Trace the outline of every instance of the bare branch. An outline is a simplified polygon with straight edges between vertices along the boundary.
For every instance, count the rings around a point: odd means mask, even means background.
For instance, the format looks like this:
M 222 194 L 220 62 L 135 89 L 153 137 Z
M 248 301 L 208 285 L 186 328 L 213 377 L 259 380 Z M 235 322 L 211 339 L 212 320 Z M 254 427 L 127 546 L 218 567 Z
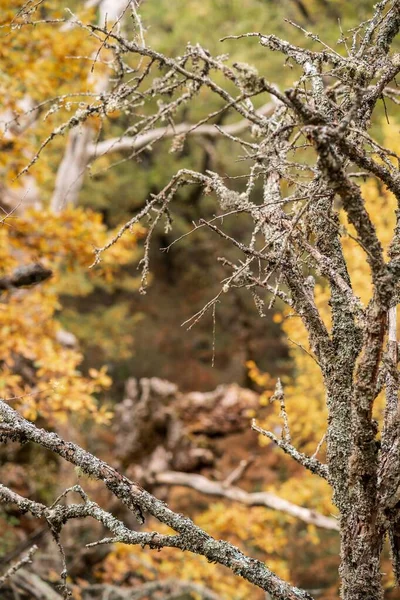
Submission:
M 226 498 L 233 501 L 250 506 L 264 506 L 273 510 L 276 510 L 297 518 L 306 523 L 325 529 L 338 531 L 339 528 L 336 520 L 330 517 L 326 517 L 311 509 L 299 506 L 281 498 L 272 493 L 266 492 L 256 492 L 250 493 L 236 486 L 227 486 L 220 482 L 212 481 L 201 475 L 177 472 L 163 472 L 155 474 L 155 480 L 157 483 L 171 486 L 182 486 L 194 489 L 203 494 Z
M 177 532 L 177 536 L 165 536 L 132 532 L 131 537 L 132 543 L 142 543 L 159 548 L 167 545 L 200 554 L 213 561 L 226 566 L 249 581 L 269 592 L 278 600 L 310 600 L 311 596 L 306 592 L 291 586 L 268 569 L 262 562 L 244 555 L 238 548 L 226 542 L 215 540 L 188 518 L 173 512 L 163 503 L 147 492 L 136 483 L 129 480 L 107 464 L 71 442 L 66 442 L 56 434 L 40 429 L 22 417 L 4 402 L 0 400 L 0 414 L 2 418 L 0 425 L 0 437 L 3 441 L 7 439 L 23 442 L 31 441 L 55 453 L 69 462 L 81 468 L 83 472 L 104 482 L 108 489 L 128 507 L 140 521 L 143 521 L 143 513 L 147 512 Z M 51 512 L 56 516 L 61 513 L 62 517 L 72 514 L 74 518 L 81 514 L 87 516 L 88 510 L 84 505 L 72 505 L 65 507 L 56 506 Z M 34 510 L 39 510 L 34 506 Z
M 13 577 L 16 572 L 26 565 L 32 563 L 32 558 L 34 554 L 38 549 L 37 545 L 33 545 L 27 554 L 25 555 L 8 569 L 5 574 L 0 577 L 0 588 L 4 586 L 8 579 Z
M 36 285 L 50 278 L 53 274 L 53 272 L 39 263 L 32 264 L 19 267 L 9 276 L 0 279 L 0 290 L 9 290 L 22 287 Z
M 288 455 L 311 472 L 329 481 L 329 475 L 328 466 L 322 463 L 315 458 L 310 457 L 300 452 L 289 443 L 284 440 L 278 439 L 273 433 L 263 429 L 257 425 L 255 420 L 252 421 L 252 429 L 271 440 Z
M 119 138 L 112 138 L 96 143 L 92 143 L 87 146 L 87 154 L 89 159 L 93 159 L 108 153 L 139 149 L 157 140 L 183 135 L 205 136 L 215 138 L 225 134 L 232 135 L 236 135 L 243 132 L 249 128 L 249 122 L 246 118 L 241 121 L 221 127 L 217 127 L 214 125 L 194 125 L 187 123 L 182 123 L 172 126 L 161 127 L 153 129 L 145 133 L 131 137 L 127 136 L 122 136 Z M 262 106 L 260 109 L 256 110 L 256 114 L 262 116 L 267 116 L 271 114 L 277 105 L 271 102 Z

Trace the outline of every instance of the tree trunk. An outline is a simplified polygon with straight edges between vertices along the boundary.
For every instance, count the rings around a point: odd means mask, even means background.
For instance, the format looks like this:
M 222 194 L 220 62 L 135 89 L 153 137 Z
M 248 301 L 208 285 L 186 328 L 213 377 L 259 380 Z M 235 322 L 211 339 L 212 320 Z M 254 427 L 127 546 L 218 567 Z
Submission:
M 342 581 L 341 597 L 345 600 L 383 600 L 384 594 L 381 578 L 380 560 L 383 546 L 383 533 L 377 530 L 373 522 L 375 517 L 371 515 L 368 523 L 360 521 L 357 510 L 357 504 L 352 509 L 350 517 L 343 524 L 341 534 L 341 562 L 340 573 Z

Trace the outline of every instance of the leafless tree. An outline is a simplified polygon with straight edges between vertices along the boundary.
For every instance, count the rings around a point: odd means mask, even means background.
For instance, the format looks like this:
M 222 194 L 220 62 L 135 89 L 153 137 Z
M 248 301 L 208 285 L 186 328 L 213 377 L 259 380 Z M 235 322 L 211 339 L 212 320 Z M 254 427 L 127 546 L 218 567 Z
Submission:
M 222 258 L 227 274 L 217 295 L 187 324 L 193 325 L 233 287 L 244 287 L 252 293 L 262 314 L 263 296 L 280 297 L 303 322 L 308 332 L 310 347 L 323 375 L 329 416 L 326 430 L 327 464 L 299 452 L 292 444 L 286 426 L 281 439 L 253 425 L 302 466 L 330 483 L 338 512 L 341 541 L 341 597 L 345 600 L 383 599 L 380 564 L 384 540 L 390 538 L 393 567 L 398 583 L 400 578 L 400 442 L 398 392 L 396 309 L 400 271 L 400 205 L 396 212 L 397 221 L 387 260 L 358 182 L 366 174 L 377 179 L 400 200 L 399 157 L 371 137 L 371 121 L 379 100 L 398 107 L 399 95 L 395 79 L 400 69 L 400 56 L 390 49 L 400 26 L 400 1 L 384 0 L 377 4 L 370 19 L 354 29 L 338 53 L 306 30 L 319 49 L 310 51 L 271 35 L 255 32 L 236 37 L 252 38 L 268 52 L 280 52 L 300 76 L 290 89 L 281 91 L 246 63 L 229 64 L 227 56 L 214 57 L 201 46 L 188 44 L 181 56 L 172 58 L 146 46 L 135 1 L 124 8 L 138 27 L 138 37 L 133 39 L 114 23 L 89 24 L 71 16 L 68 26 L 81 27 L 115 56 L 112 83 L 45 140 L 24 171 L 28 171 L 54 137 L 70 131 L 83 145 L 69 160 L 77 159 L 79 168 L 60 170 L 57 188 L 57 210 L 64 204 L 60 192 L 78 194 L 84 170 L 105 152 L 124 150 L 131 159 L 168 136 L 176 149 L 191 135 L 224 136 L 250 165 L 242 192 L 222 174 L 180 169 L 104 247 L 96 250 L 94 263 L 136 223 L 146 219 L 148 230 L 142 263 L 142 288 L 144 292 L 149 271 L 149 249 L 154 229 L 161 223 L 171 226 L 170 216 L 184 186 L 197 185 L 216 199 L 216 217 L 195 224 L 232 243 L 243 256 L 236 264 Z M 65 492 L 79 494 L 80 503 L 44 506 L 0 486 L 0 499 L 46 521 L 62 552 L 59 535 L 67 520 L 92 517 L 109 529 L 111 536 L 96 543 L 122 542 L 156 548 L 171 547 L 205 556 L 209 560 L 225 566 L 278 599 L 311 599 L 311 595 L 278 578 L 265 564 L 246 555 L 230 543 L 214 539 L 185 516 L 176 513 L 137 484 L 80 447 L 30 423 L 1 400 L 0 441 L 30 442 L 55 453 L 102 482 L 142 522 L 150 514 L 176 532 L 170 535 L 134 531 L 90 500 L 79 485 Z M 373 295 L 366 307 L 354 294 L 341 242 L 340 210 L 345 212 L 371 271 Z M 104 116 L 118 109 L 130 116 L 131 123 L 121 138 L 95 141 L 83 132 L 91 116 Z M 196 123 L 175 123 L 183 106 L 195 102 L 204 87 L 220 99 L 220 108 Z M 224 230 L 224 221 L 241 212 L 254 223 L 249 241 L 232 239 Z M 315 276 L 329 287 L 333 326 L 328 328 L 313 299 Z M 386 388 L 386 406 L 381 425 L 373 419 L 374 402 L 382 389 Z M 226 110 L 239 115 L 239 123 L 223 127 L 213 126 L 213 119 Z M 224 487 L 216 485 L 208 493 L 238 496 L 231 483 Z M 187 477 L 183 484 L 207 489 L 207 483 Z M 67 598 L 66 564 L 63 570 L 64 594 Z M 165 473 L 158 476 L 165 482 L 177 475 Z M 150 109 L 158 98 L 157 111 Z

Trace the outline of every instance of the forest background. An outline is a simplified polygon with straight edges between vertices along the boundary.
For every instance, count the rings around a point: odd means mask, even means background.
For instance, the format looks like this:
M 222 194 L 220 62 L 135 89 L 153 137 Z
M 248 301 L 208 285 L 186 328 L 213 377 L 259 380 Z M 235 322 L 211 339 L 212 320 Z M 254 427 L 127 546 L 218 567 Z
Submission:
M 324 455 L 323 435 L 326 418 L 323 388 L 301 324 L 276 300 L 261 320 L 257 304 L 246 290 L 236 288 L 192 328 L 182 325 L 219 291 L 225 270 L 214 258 L 236 256 L 233 248 L 198 225 L 200 218 L 214 218 L 215 204 L 195 186 L 181 193 L 171 232 L 159 227 L 150 254 L 149 285 L 143 295 L 138 271 L 146 230 L 138 227 L 105 254 L 101 265 L 91 270 L 95 247 L 101 246 L 143 206 L 147 197 L 163 188 L 179 167 L 227 172 L 240 192 L 244 164 L 231 158 L 228 139 L 212 135 L 163 137 L 139 152 L 115 151 L 97 155 L 86 170 L 77 202 L 57 212 L 52 204 L 57 176 L 68 142 L 67 134 L 54 140 L 24 177 L 17 177 L 35 154 L 42 141 L 82 103 L 82 90 L 92 91 L 107 69 L 100 59 L 93 70 L 94 44 L 82 30 L 61 25 L 19 26 L 18 9 L 26 3 L 0 0 L 2 43 L 0 49 L 0 202 L 4 216 L 0 229 L 0 273 L 3 292 L 0 305 L 1 353 L 0 393 L 28 418 L 53 428 L 121 468 L 175 508 L 188 514 L 215 537 L 228 539 L 267 563 L 274 571 L 322 599 L 337 597 L 338 535 L 334 528 L 264 506 L 247 506 L 251 493 L 266 491 L 328 518 L 335 514 L 325 482 L 315 479 L 249 428 L 254 416 L 280 435 L 282 422 L 280 402 L 270 402 L 279 376 L 282 381 L 293 443 L 304 453 Z M 219 42 L 222 37 L 255 30 L 276 34 L 295 43 L 314 44 L 292 21 L 334 46 L 342 33 L 370 15 L 373 3 L 317 0 L 230 0 L 144 1 L 139 8 L 146 43 L 169 56 L 179 54 L 188 42 L 201 44 L 214 55 L 228 52 L 234 62 L 252 64 L 280 88 L 293 79 L 293 66 L 250 40 Z M 263 593 L 206 560 L 165 549 L 159 553 L 123 546 L 84 548 L 100 534 L 98 524 L 69 524 L 63 535 L 71 586 L 77 600 L 100 584 L 133 588 L 145 582 L 173 579 L 198 584 L 223 599 L 263 598 Z M 62 486 L 78 484 L 82 474 L 37 450 L 9 446 L 1 451 L 1 482 L 26 496 L 45 502 L 57 498 Z M 50 536 L 30 519 L 1 508 L 0 564 L 4 567 L 33 539 L 40 541 L 40 552 L 35 555 L 35 572 L 56 590 L 61 565 Z M 383 245 L 394 226 L 384 215 L 394 213 L 392 196 L 372 180 L 365 179 L 365 193 Z M 49 0 L 36 7 L 43 19 L 65 19 L 67 8 L 83 20 L 99 20 L 97 3 Z M 54 272 L 48 280 L 29 290 L 8 289 L 7 279 L 17 267 L 37 261 Z M 223 485 L 248 492 L 243 503 L 194 491 L 195 479 L 180 480 L 190 487 L 177 486 L 176 472 L 202 476 Z M 355 292 L 364 299 L 368 297 L 367 272 L 359 247 L 349 235 L 344 242 Z M 376 139 L 399 152 L 398 119 L 382 105 L 376 121 Z M 126 129 L 130 117 L 117 110 L 103 122 L 89 121 L 95 139 L 116 138 Z M 177 115 L 177 122 L 196 123 L 201 116 L 201 102 L 218 111 L 218 101 L 202 89 L 199 103 L 185 106 Z M 138 417 L 133 407 L 144 402 L 145 389 L 151 396 L 140 437 L 132 434 Z M 84 482 L 92 497 L 107 507 L 111 499 L 94 481 Z M 236 215 L 228 230 L 235 239 L 245 238 L 248 223 Z M 389 568 L 385 580 L 388 598 L 398 597 Z M 219 127 L 235 123 L 227 112 L 214 118 Z M 325 289 L 317 283 L 316 294 L 320 307 L 326 304 Z M 179 424 L 179 441 L 172 441 L 171 424 Z M 195 597 L 189 589 L 181 598 Z

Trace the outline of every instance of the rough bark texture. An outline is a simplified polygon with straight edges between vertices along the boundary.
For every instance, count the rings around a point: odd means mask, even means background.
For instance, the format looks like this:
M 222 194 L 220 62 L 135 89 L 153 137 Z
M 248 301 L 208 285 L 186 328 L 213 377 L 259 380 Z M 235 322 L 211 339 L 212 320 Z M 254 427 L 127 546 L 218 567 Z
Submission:
M 169 227 L 174 203 L 182 186 L 195 185 L 215 199 L 217 217 L 197 223 L 231 243 L 242 257 L 235 263 L 219 258 L 227 273 L 219 293 L 186 323 L 190 328 L 232 288 L 249 288 L 261 315 L 264 307 L 260 292 L 269 295 L 271 305 L 278 296 L 302 321 L 308 333 L 310 351 L 323 375 L 328 413 L 327 432 L 327 465 L 298 451 L 292 444 L 286 421 L 281 439 L 254 423 L 252 428 L 265 435 L 301 465 L 329 482 L 338 511 L 341 542 L 341 597 L 345 600 L 383 600 L 380 559 L 385 538 L 390 538 L 395 576 L 400 578 L 400 447 L 396 326 L 394 315 L 400 278 L 400 175 L 393 159 L 398 157 L 372 139 L 369 129 L 379 99 L 399 101 L 394 79 L 400 70 L 400 56 L 390 49 L 400 27 L 400 1 L 384 0 L 376 5 L 374 14 L 354 33 L 353 44 L 343 55 L 324 46 L 318 51 L 302 48 L 273 36 L 254 32 L 237 37 L 255 38 L 266 52 L 278 52 L 301 69 L 301 79 L 283 93 L 247 65 L 236 63 L 230 67 L 223 57 L 213 58 L 202 46 L 188 44 L 183 56 L 169 57 L 122 33 L 116 13 L 111 27 L 103 17 L 96 26 L 71 19 L 68 26 L 81 27 L 115 55 L 113 86 L 80 110 L 46 140 L 25 170 L 34 164 L 51 139 L 72 129 L 53 200 L 53 208 L 60 212 L 71 191 L 76 200 L 88 161 L 97 158 L 86 120 L 131 107 L 131 122 L 119 141 L 102 140 L 102 150 L 144 149 L 161 135 L 169 135 L 177 114 L 205 88 L 216 96 L 222 108 L 189 127 L 178 123 L 175 132 L 207 134 L 210 119 L 227 110 L 236 112 L 240 120 L 233 127 L 215 130 L 239 148 L 251 165 L 240 192 L 224 174 L 180 169 L 104 247 L 96 249 L 94 267 L 104 253 L 138 222 L 145 221 L 149 230 L 144 246 L 142 288 L 144 292 L 150 268 L 149 249 L 153 233 L 165 218 Z M 196 447 L 195 435 L 214 436 L 243 427 L 243 409 L 255 401 L 236 388 L 221 388 L 208 395 L 182 395 L 172 384 L 154 379 L 128 382 L 127 397 L 118 410 L 118 452 L 122 464 L 141 460 L 141 480 L 149 484 L 183 485 L 254 505 L 260 502 L 329 528 L 333 521 L 272 496 L 252 496 L 232 484 L 204 480 L 189 472 L 213 460 L 212 450 Z M 65 492 L 79 493 L 82 503 L 47 507 L 22 497 L 1 485 L 0 500 L 46 520 L 57 543 L 62 526 L 70 519 L 92 517 L 110 529 L 112 537 L 105 539 L 156 548 L 171 547 L 198 554 L 227 567 L 279 600 L 310 599 L 310 595 L 277 577 L 264 563 L 246 556 L 234 545 L 213 538 L 186 517 L 174 512 L 135 482 L 75 444 L 28 422 L 1 400 L 0 441 L 35 442 L 98 479 L 142 522 L 148 513 L 175 531 L 170 535 L 133 531 L 90 500 L 79 486 Z M 397 221 L 388 258 L 385 254 L 358 180 L 367 173 L 389 189 L 398 200 Z M 371 273 L 372 297 L 366 307 L 354 294 L 342 247 L 339 214 L 342 210 L 354 230 L 357 243 L 362 247 Z M 254 226 L 249 242 L 230 237 L 223 229 L 224 218 L 244 213 Z M 313 293 L 316 277 L 330 290 L 332 325 L 325 322 Z M 386 407 L 381 426 L 373 418 L 375 400 L 384 385 L 386 389 Z M 252 98 L 268 94 L 274 100 L 255 111 Z M 5 290 L 28 279 L 13 275 L 1 284 Z M 141 77 L 132 77 L 132 64 L 137 58 Z M 42 274 L 29 282 L 36 283 L 46 277 Z M 150 107 L 148 112 L 135 109 L 144 105 Z M 284 408 L 283 390 L 278 390 Z M 171 397 L 177 403 L 172 413 Z M 160 100 L 155 110 L 154 96 Z

